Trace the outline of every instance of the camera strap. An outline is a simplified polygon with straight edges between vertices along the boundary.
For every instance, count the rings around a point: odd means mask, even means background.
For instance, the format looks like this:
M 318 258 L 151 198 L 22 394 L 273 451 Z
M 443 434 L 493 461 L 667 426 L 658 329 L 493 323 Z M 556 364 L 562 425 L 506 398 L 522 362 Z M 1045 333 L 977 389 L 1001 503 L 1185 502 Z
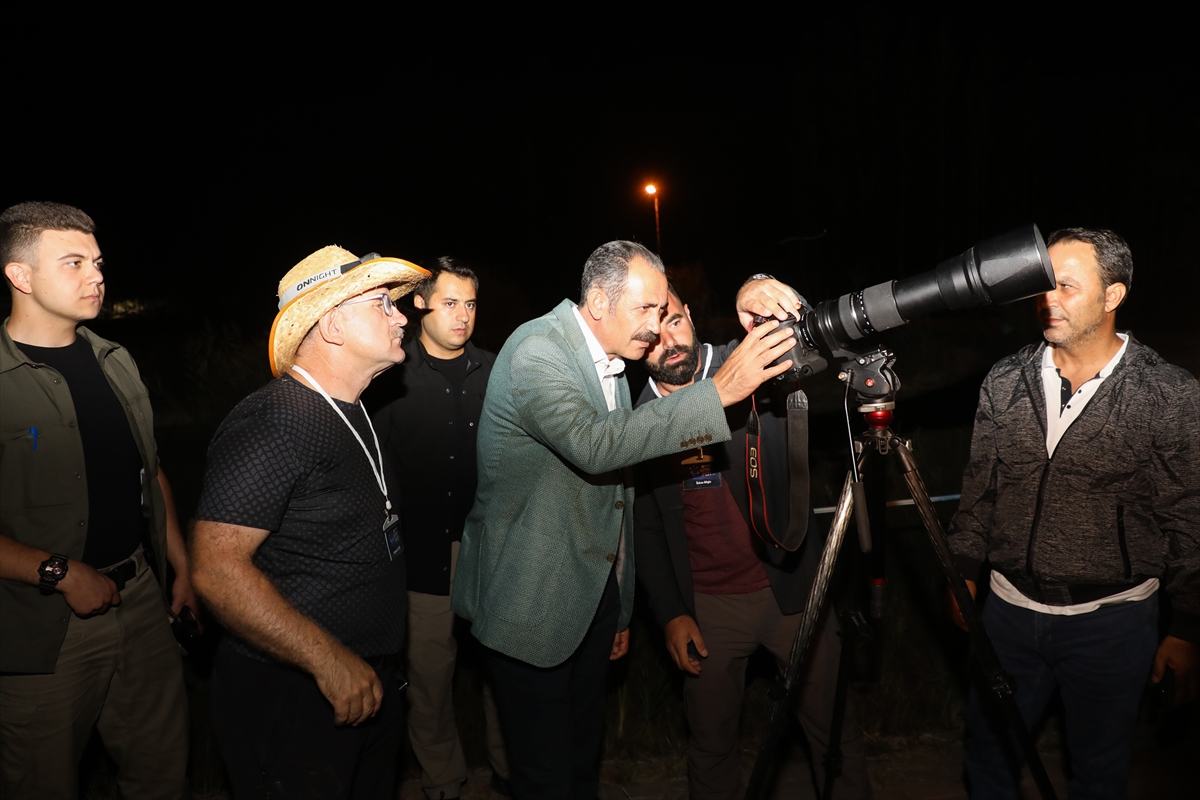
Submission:
M 807 532 L 810 499 L 808 401 L 804 392 L 798 388 L 787 397 L 787 429 L 786 444 L 763 438 L 761 422 L 753 395 L 747 425 L 746 450 L 746 468 L 748 495 L 752 530 L 766 543 L 790 552 L 799 549 Z M 763 474 L 768 468 L 765 448 L 775 448 L 787 446 L 788 474 L 782 477 L 789 485 L 789 509 L 786 531 L 783 531 L 783 521 L 770 516 L 766 495 L 766 479 Z M 770 479 L 778 484 L 779 477 L 773 475 Z

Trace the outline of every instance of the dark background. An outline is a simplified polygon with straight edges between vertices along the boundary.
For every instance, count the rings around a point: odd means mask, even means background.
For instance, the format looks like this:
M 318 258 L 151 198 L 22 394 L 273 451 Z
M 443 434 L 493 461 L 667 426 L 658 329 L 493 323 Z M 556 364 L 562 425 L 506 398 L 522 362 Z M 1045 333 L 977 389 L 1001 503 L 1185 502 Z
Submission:
M 641 188 L 651 179 L 660 187 L 663 257 L 709 341 L 733 336 L 732 296 L 747 274 L 766 270 L 817 301 L 928 270 L 982 239 L 1020 225 L 1109 227 L 1127 237 L 1137 265 L 1131 295 L 1117 322 L 1172 361 L 1199 375 L 1200 98 L 1194 26 L 1144 3 L 1099 15 L 1096 6 L 987 4 L 946 12 L 883 3 L 797 4 L 776 15 L 728 4 L 673 13 L 609 5 L 481 12 L 462 6 L 378 6 L 366 14 L 328 5 L 266 10 L 181 3 L 131 12 L 52 9 L 34 21 L 6 8 L 0 88 L 0 208 L 29 199 L 77 204 L 96 219 L 107 264 L 107 310 L 90 327 L 130 348 L 152 393 L 159 449 L 184 519 L 194 510 L 210 434 L 237 401 L 270 379 L 265 348 L 280 277 L 307 254 L 330 243 L 426 263 L 446 253 L 473 261 L 482 279 L 476 344 L 497 351 L 515 326 L 577 293 L 581 265 L 595 246 L 618 237 L 655 242 L 653 207 Z M 934 315 L 885 334 L 904 382 L 894 428 L 911 437 L 931 494 L 958 492 L 980 380 L 993 362 L 1040 337 L 1030 300 L 1009 306 Z M 942 619 L 940 577 L 911 509 L 888 514 L 891 602 L 879 638 L 878 680 L 855 684 L 864 727 L 872 735 L 961 728 L 966 646 Z M 630 657 L 613 672 L 622 723 L 610 726 L 609 752 L 679 753 L 684 734 L 677 683 L 651 624 L 641 621 Z M 833 503 L 846 468 L 840 386 L 830 373 L 811 378 L 814 505 Z M 222 785 L 201 688 L 193 696 L 193 786 Z M 483 764 L 482 712 L 462 703 L 459 722 L 472 764 Z M 766 720 L 768 662 L 750 691 L 748 718 Z M 373 411 L 389 396 L 386 373 L 364 400 Z M 906 494 L 893 474 L 887 496 Z M 634 396 L 642 383 L 631 365 Z
M 482 278 L 477 344 L 497 351 L 514 326 L 577 294 L 581 265 L 595 245 L 620 237 L 655 245 L 653 206 L 641 188 L 651 179 L 660 186 L 663 256 L 710 340 L 733 335 L 732 295 L 747 274 L 767 270 L 816 301 L 927 270 L 984 238 L 1033 221 L 1046 234 L 1067 225 L 1112 227 L 1130 241 L 1136 264 L 1134 286 L 1118 324 L 1193 372 L 1200 373 L 1199 274 L 1193 244 L 1200 227 L 1200 114 L 1195 45 L 1181 21 L 1137 9 L 1112 16 L 1007 4 L 945 13 L 863 2 L 837 10 L 800 6 L 778 16 L 731 10 L 682 16 L 579 9 L 573 16 L 456 13 L 453 21 L 433 21 L 429 10 L 218 17 L 199 6 L 178 6 L 171 17 L 66 17 L 10 27 L 19 55 L 6 61 L 6 159 L 0 205 L 42 198 L 79 205 L 97 220 L 109 278 L 106 317 L 92 326 L 133 349 L 154 395 L 161 425 L 214 426 L 236 400 L 269 378 L 265 349 L 279 277 L 308 253 L 330 243 L 426 263 L 445 253 L 474 261 Z M 969 425 L 979 380 L 993 361 L 1039 336 L 1030 302 L 924 318 L 887 335 L 910 401 Z M 832 408 L 841 390 L 829 374 L 811 380 L 817 410 Z

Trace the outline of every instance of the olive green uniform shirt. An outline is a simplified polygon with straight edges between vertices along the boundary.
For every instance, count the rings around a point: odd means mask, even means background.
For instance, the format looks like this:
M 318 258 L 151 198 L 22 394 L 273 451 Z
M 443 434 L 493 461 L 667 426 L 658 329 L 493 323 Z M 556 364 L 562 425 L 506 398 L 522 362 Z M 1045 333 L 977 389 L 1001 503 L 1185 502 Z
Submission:
M 89 507 L 83 445 L 77 426 L 75 407 L 66 382 L 56 370 L 29 360 L 15 345 L 8 333 L 6 320 L 0 327 L 0 533 L 24 544 L 76 559 L 82 558 L 88 530 Z M 0 672 L 53 673 L 72 612 L 61 593 L 43 596 L 37 586 L 0 578 Z M 157 477 L 158 469 L 150 397 L 127 350 L 80 327 L 76 333 L 91 346 L 103 371 L 125 411 L 142 459 L 142 499 L 160 577 L 166 575 L 166 528 L 165 505 Z

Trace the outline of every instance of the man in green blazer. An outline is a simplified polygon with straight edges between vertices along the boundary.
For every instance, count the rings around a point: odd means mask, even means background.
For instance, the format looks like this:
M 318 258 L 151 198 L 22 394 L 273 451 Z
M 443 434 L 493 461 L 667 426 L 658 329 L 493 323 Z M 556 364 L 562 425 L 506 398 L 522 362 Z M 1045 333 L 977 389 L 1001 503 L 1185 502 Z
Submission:
M 647 459 L 731 438 L 722 408 L 746 398 L 760 383 L 786 370 L 791 361 L 768 367 L 794 344 L 791 333 L 769 324 L 757 327 L 712 378 L 633 411 L 622 359 L 642 359 L 657 337 L 667 303 L 667 284 L 660 258 L 639 244 L 617 241 L 599 247 L 585 263 L 579 306 L 566 299 L 547 315 L 524 324 L 507 341 L 493 367 L 478 434 L 478 489 L 463 535 L 452 603 L 457 614 L 473 621 L 473 633 L 485 645 L 509 755 L 513 791 L 517 798 L 596 797 L 603 724 L 604 685 L 608 661 L 625 655 L 634 594 L 632 516 L 634 486 L 629 467 Z M 739 313 L 782 317 L 800 307 L 798 298 L 778 294 L 777 283 L 758 281 L 739 292 Z

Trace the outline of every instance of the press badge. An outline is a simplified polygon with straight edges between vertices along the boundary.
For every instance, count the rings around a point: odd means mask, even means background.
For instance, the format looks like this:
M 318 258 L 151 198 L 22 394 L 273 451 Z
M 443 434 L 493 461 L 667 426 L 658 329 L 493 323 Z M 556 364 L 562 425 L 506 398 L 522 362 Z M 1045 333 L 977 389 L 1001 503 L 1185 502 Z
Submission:
M 390 560 L 394 561 L 395 557 L 399 555 L 403 552 L 403 542 L 400 527 L 400 521 L 398 516 L 393 513 L 387 516 L 383 525 L 383 533 Z
M 699 454 L 685 459 L 681 463 L 684 472 L 683 491 L 690 491 L 720 487 L 722 483 L 721 474 L 713 469 L 713 458 L 703 453 L 703 448 L 699 448 Z

